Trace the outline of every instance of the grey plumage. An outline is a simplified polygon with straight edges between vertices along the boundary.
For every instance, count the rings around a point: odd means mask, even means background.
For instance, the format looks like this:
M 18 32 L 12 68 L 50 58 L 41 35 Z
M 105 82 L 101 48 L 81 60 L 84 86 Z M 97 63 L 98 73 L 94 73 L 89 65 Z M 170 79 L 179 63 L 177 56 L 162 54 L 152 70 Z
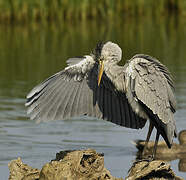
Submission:
M 169 147 L 171 146 L 173 137 L 176 131 L 175 121 L 173 115 L 176 109 L 176 101 L 171 88 L 173 88 L 173 82 L 170 75 L 168 69 L 157 60 L 147 55 L 140 54 L 133 57 L 128 63 L 126 67 L 126 85 L 127 83 L 126 92 L 127 96 L 131 101 L 135 98 L 138 99 L 131 104 L 134 111 L 139 114 L 139 116 L 150 119 L 154 123 L 157 128 L 162 129 L 161 131 L 166 131 L 162 135 L 167 143 Z M 131 81 L 135 81 L 135 85 L 131 88 Z M 143 107 L 143 110 L 137 110 L 137 106 Z M 134 92 L 134 94 L 130 95 L 131 92 Z M 146 107 L 144 110 L 144 106 Z M 146 110 L 148 107 L 148 111 Z
M 176 101 L 173 92 L 173 82 L 168 69 L 157 60 L 151 56 L 140 54 L 133 57 L 126 63 L 124 67 L 116 65 L 121 59 L 122 52 L 119 46 L 111 42 L 98 44 L 94 51 L 90 55 L 67 59 L 68 67 L 52 76 L 34 88 L 27 96 L 27 101 L 28 113 L 32 119 L 36 119 L 37 121 L 58 120 L 69 118 L 75 116 L 86 115 L 104 119 L 119 125 L 136 129 L 144 127 L 146 120 L 150 120 L 157 129 L 170 147 L 176 130 L 173 114 L 176 110 Z M 103 75 L 100 75 L 100 63 L 104 63 Z M 98 76 L 102 77 L 100 84 L 99 83 Z

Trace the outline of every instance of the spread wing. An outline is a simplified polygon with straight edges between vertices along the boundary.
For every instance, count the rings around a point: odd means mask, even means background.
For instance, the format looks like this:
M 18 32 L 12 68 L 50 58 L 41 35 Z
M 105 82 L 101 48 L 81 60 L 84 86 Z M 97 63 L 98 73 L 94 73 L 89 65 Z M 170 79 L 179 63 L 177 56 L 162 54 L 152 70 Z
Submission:
M 132 110 L 130 106 L 124 93 L 117 91 L 112 83 L 108 77 L 104 73 L 101 81 L 100 86 L 97 85 L 98 81 L 97 79 L 98 73 L 98 64 L 93 60 L 91 56 L 86 56 L 79 58 L 73 58 L 67 61 L 69 66 L 63 70 L 50 77 L 46 80 L 34 88 L 27 96 L 27 101 L 26 105 L 28 108 L 28 113 L 32 119 L 36 119 L 38 121 L 58 120 L 85 115 L 104 119 L 119 125 L 132 128 L 142 128 L 145 124 L 146 120 L 138 117 Z
M 130 82 L 129 86 L 135 97 L 151 110 L 154 115 L 157 115 L 160 120 L 158 123 L 164 122 L 162 123 L 166 124 L 166 131 L 170 131 L 168 132 L 167 132 L 169 137 L 172 137 L 176 127 L 175 128 L 175 123 L 174 119 L 173 114 L 176 110 L 176 101 L 173 92 L 172 87 L 173 89 L 173 82 L 169 73 L 168 69 L 157 60 L 147 55 L 137 55 L 132 58 L 128 64 L 127 73 Z

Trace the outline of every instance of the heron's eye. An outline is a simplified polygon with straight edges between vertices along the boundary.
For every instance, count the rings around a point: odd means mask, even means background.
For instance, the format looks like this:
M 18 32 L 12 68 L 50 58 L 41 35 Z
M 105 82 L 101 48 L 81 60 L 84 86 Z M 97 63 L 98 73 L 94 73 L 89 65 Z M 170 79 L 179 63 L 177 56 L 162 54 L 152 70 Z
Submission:
M 101 65 L 103 61 L 102 59 L 99 59 L 99 64 Z
M 99 63 L 101 64 L 103 62 L 104 58 L 100 57 L 102 58 L 99 58 Z

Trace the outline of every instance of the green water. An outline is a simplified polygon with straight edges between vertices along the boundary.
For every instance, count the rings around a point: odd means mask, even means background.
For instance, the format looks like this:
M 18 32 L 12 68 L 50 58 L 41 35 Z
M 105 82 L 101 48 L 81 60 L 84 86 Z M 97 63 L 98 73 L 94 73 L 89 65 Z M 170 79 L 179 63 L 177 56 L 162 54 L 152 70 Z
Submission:
M 129 19 L 117 22 L 118 21 L 105 21 L 101 22 L 91 21 L 85 23 L 51 24 L 44 25 L 36 24 L 31 24 L 27 26 L 15 26 L 0 26 L 0 59 L 1 63 L 0 70 L 0 77 L 6 80 L 16 79 L 18 80 L 31 81 L 35 82 L 35 78 L 39 81 L 45 77 L 61 69 L 65 66 L 65 62 L 67 58 L 79 55 L 89 54 L 97 42 L 110 40 L 119 44 L 123 50 L 123 59 L 122 63 L 136 53 L 145 53 L 156 57 L 170 68 L 170 69 L 174 74 L 176 71 L 176 67 L 185 65 L 186 63 L 185 59 L 186 31 L 186 22 L 182 19 L 178 20 L 173 17 L 166 19 L 155 19 L 149 18 Z
M 186 22 L 182 19 L 177 19 L 173 17 L 157 19 L 144 18 L 126 19 L 120 20 L 114 19 L 111 21 L 102 20 L 88 21 L 79 23 L 47 24 L 11 25 L 13 26 L 0 25 L 0 138 L 0 172 L 6 180 L 8 176 L 8 170 L 7 165 L 10 160 L 21 156 L 24 162 L 34 166 L 40 168 L 42 164 L 54 158 L 56 152 L 62 150 L 92 147 L 99 151 L 105 153 L 105 164 L 112 174 L 118 177 L 122 176 L 126 176 L 128 170 L 137 151 L 130 141 L 137 139 L 145 139 L 147 131 L 147 126 L 144 130 L 137 131 L 124 128 L 99 120 L 93 122 L 89 119 L 85 120 L 77 119 L 76 121 L 43 123 L 38 125 L 28 119 L 24 105 L 26 95 L 32 87 L 54 73 L 59 71 L 65 67 L 66 58 L 88 54 L 95 46 L 97 42 L 110 40 L 119 44 L 123 51 L 123 59 L 121 64 L 124 64 L 127 59 L 138 53 L 144 53 L 154 56 L 167 66 L 174 76 L 176 89 L 176 96 L 178 103 L 178 109 L 175 115 L 176 123 L 179 131 L 186 128 L 186 77 Z M 178 175 L 186 177 L 185 173 L 179 171 L 177 166 L 178 160 L 172 162 L 173 168 Z

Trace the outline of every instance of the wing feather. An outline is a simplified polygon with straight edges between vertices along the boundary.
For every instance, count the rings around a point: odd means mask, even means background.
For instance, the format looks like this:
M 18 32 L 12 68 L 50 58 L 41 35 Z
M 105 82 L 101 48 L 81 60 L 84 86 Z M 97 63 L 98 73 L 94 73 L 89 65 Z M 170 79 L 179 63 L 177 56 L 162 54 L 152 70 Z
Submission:
M 95 112 L 96 116 L 96 117 L 101 118 L 103 118 L 103 114 L 101 113 L 100 112 L 100 106 L 98 102 L 98 99 L 101 98 L 102 98 L 101 95 L 101 89 L 97 87 L 96 86 L 94 93 L 94 99 L 93 97 L 94 101 L 93 102 L 96 113 Z
M 109 111 L 108 108 L 109 110 L 108 98 L 108 94 L 106 89 L 104 89 L 104 104 L 105 118 L 107 120 L 109 120 Z
M 146 121 L 136 115 L 129 104 L 124 91 L 121 91 L 121 87 L 119 91 L 104 72 L 99 88 L 97 84 L 98 70 L 98 64 L 89 56 L 84 56 L 81 61 L 79 58 L 71 59 L 69 61 L 69 66 L 62 71 L 52 76 L 36 87 L 28 94 L 26 106 L 28 107 L 28 112 L 32 119 L 36 119 L 38 121 L 57 120 L 64 119 L 75 116 L 79 116 L 84 115 L 93 116 L 107 120 L 119 125 L 138 129 L 144 126 Z M 124 81 L 124 73 L 123 78 L 118 80 L 122 85 L 123 83 L 120 82 Z
M 84 111 L 79 107 L 83 105 L 79 103 L 83 103 L 81 101 L 82 97 L 81 99 L 81 92 L 83 88 L 83 83 L 80 83 L 78 89 L 76 96 L 76 98 L 74 102 L 74 114 L 76 115 L 81 114 L 81 115 L 85 114 L 81 111 Z M 63 120 L 65 117 L 62 117 Z M 60 110 L 59 113 L 61 112 Z
M 75 83 L 69 83 L 69 87 L 67 88 L 68 90 L 64 99 L 63 100 L 63 105 L 64 103 L 63 108 L 61 114 L 61 118 L 62 120 L 65 116 L 65 118 L 69 118 L 70 117 L 70 113 L 71 111 L 70 107 L 73 102 L 73 98 L 72 98 L 74 91 L 76 88 L 76 87 Z M 83 102 L 77 102 L 81 104 Z
M 137 123 L 135 122 L 135 118 L 134 113 L 133 114 L 131 107 L 130 110 L 130 115 L 132 128 L 134 128 L 135 130 Z
M 167 137 L 170 144 L 172 143 L 172 137 L 173 139 L 175 128 L 176 130 L 173 114 L 175 111 L 176 106 L 176 102 L 175 98 L 173 94 L 173 82 L 167 68 L 163 65 L 156 59 L 146 55 L 135 55 L 130 61 L 126 70 L 126 78 L 128 82 L 131 82 L 135 81 L 135 86 L 133 87 L 128 83 L 129 85 L 127 88 L 128 98 L 131 90 L 133 92 L 133 96 L 134 101 L 141 103 L 143 107 L 147 113 L 149 117 L 153 117 L 155 118 L 150 120 L 154 121 L 157 125 L 157 126 L 165 129 L 161 132 L 167 143 Z M 134 118 L 131 117 L 131 123 Z M 164 132 L 167 132 L 165 137 Z
M 116 114 L 116 124 L 120 125 L 121 123 L 121 114 L 120 110 L 119 101 L 118 95 L 117 94 L 115 99 L 117 100 L 115 100 L 116 112 L 115 110 Z
M 113 117 L 113 112 L 112 111 L 114 103 L 113 105 L 112 102 L 112 95 L 114 94 L 110 93 L 110 95 L 109 92 L 107 92 L 109 95 L 108 94 L 109 99 L 108 97 L 108 102 L 109 116 L 109 121 L 112 122 L 112 120 L 114 116 Z
M 70 99 L 68 111 L 67 114 L 68 112 L 68 116 L 69 118 L 75 116 L 76 114 L 74 112 L 75 107 L 74 106 L 75 99 L 77 95 L 77 92 L 79 88 L 79 83 L 75 83 L 75 84 L 72 88 L 72 93 Z
M 54 110 L 56 107 L 59 101 L 56 98 L 60 92 L 61 86 L 62 85 L 58 83 L 56 86 L 55 90 L 52 91 L 52 94 L 49 93 L 50 95 L 42 101 L 39 103 L 43 105 L 41 109 L 40 107 L 40 111 L 39 116 L 42 118 L 37 120 L 39 121 L 48 121 L 53 118 L 51 117 L 54 116 Z M 40 106 L 38 105 L 37 107 L 39 108 Z M 37 110 L 35 109 L 34 109 L 35 111 Z M 49 92 L 51 92 L 50 90 Z
M 65 88 L 64 87 L 68 88 L 68 85 L 70 84 L 68 84 L 62 88 L 62 84 L 60 84 L 60 85 L 56 87 L 55 95 L 50 100 L 49 99 L 47 104 L 46 102 L 47 110 L 46 112 L 42 112 L 46 114 L 42 116 L 44 117 L 43 118 L 47 119 L 45 120 L 47 121 L 51 119 L 54 119 L 56 115 L 57 108 L 59 103 L 59 100 L 60 99 L 60 102 L 63 102 L 64 104 L 64 100 L 66 100 L 68 94 L 65 91 L 62 97 L 61 95 L 61 89 Z M 43 111 L 45 111 L 46 108 L 43 107 Z M 63 97 L 63 99 L 62 99 L 59 98 Z
M 123 125 L 126 120 L 125 118 L 125 114 L 124 110 L 125 112 L 123 101 L 120 97 L 119 102 L 119 104 L 121 116 L 121 120 L 120 125 Z
M 125 106 L 126 116 L 126 120 L 125 124 L 126 122 L 125 126 L 127 127 L 131 127 L 132 125 L 130 119 L 130 117 L 129 106 L 127 102 L 125 102 Z
M 78 112 L 84 115 L 85 114 L 87 113 L 86 106 L 85 96 L 84 96 L 86 92 L 86 89 L 83 87 L 85 87 L 85 83 L 87 82 L 83 81 L 82 84 L 79 97 L 79 101 L 78 104 L 79 104 L 78 108 Z
M 111 121 L 112 122 L 116 124 L 117 124 L 117 122 L 116 115 L 117 117 L 116 110 L 117 112 L 116 108 L 117 108 L 115 104 L 115 95 L 113 92 L 112 97 L 112 104 L 113 106 L 112 111 L 113 117 Z
M 104 88 L 102 87 L 100 88 L 98 88 L 100 92 L 100 97 L 97 97 L 97 101 L 99 102 L 99 107 L 101 111 L 103 114 L 102 118 L 105 118 L 104 103 L 104 90 L 103 92 Z M 99 99 L 98 100 L 98 98 L 99 98 Z
M 37 115 L 41 115 L 42 117 L 42 113 L 44 114 L 43 110 L 44 111 L 47 111 L 48 110 L 47 107 L 50 107 L 50 101 L 53 100 L 54 95 L 55 97 L 56 90 L 57 90 L 59 86 L 62 86 L 58 83 L 53 83 L 52 85 L 47 88 L 49 89 L 44 89 L 42 90 L 44 91 L 39 93 L 43 93 L 39 98 L 38 100 L 33 103 L 32 103 L 30 107 L 28 107 L 28 113 L 31 114 L 31 119 L 35 119 L 35 118 L 40 116 Z M 38 119 L 39 122 L 40 120 L 40 118 L 36 118 Z M 43 116 L 44 118 L 44 115 Z
M 77 111 L 78 105 L 77 100 L 78 94 L 80 90 L 79 88 L 80 84 L 79 82 L 77 85 L 76 83 L 76 88 L 74 88 L 74 93 L 72 97 L 72 102 L 71 113 L 71 117 L 77 116 Z M 87 95 L 86 93 L 85 96 Z

